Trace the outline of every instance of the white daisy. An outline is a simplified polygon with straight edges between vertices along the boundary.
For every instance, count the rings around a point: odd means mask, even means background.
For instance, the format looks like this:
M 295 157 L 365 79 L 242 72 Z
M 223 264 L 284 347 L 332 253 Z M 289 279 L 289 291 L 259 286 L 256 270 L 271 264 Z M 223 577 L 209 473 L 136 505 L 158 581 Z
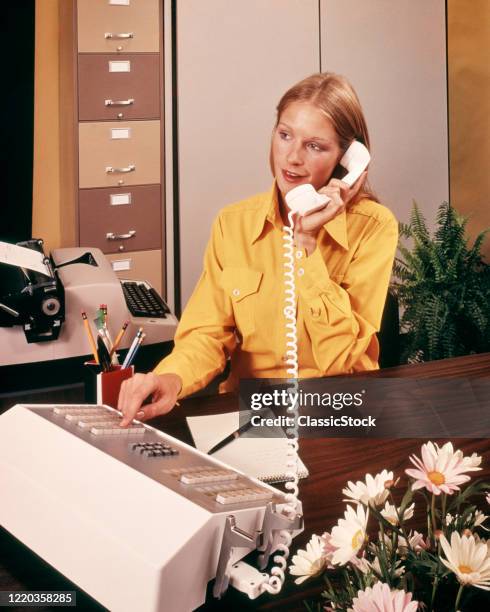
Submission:
M 482 469 L 477 467 L 482 463 L 482 457 L 474 453 L 471 456 L 462 458 L 462 463 L 466 468 L 467 470 Z M 448 445 L 451 443 L 447 443 L 443 448 Z M 452 451 L 452 444 L 451 449 Z M 456 451 L 459 452 L 461 451 Z
M 384 508 L 381 511 L 381 515 L 389 522 L 393 525 L 398 525 L 399 521 L 398 517 L 400 513 L 400 507 L 397 512 L 397 510 L 395 506 L 386 501 Z M 414 511 L 414 503 L 406 508 L 403 514 L 402 520 L 405 521 L 413 517 Z
M 480 527 L 486 531 L 490 531 L 490 529 L 486 528 L 483 524 L 486 520 L 488 517 L 488 515 L 486 515 L 478 509 L 475 513 L 473 526 L 476 527 Z
M 409 548 L 417 552 L 424 549 L 428 548 L 428 543 L 424 540 L 424 536 L 420 533 L 415 530 L 408 534 L 408 541 L 409 547 L 407 544 L 407 540 L 402 536 L 399 537 L 398 543 L 398 547 L 397 551 L 401 554 L 406 554 Z
M 344 565 L 353 557 L 354 557 L 364 544 L 366 539 L 366 529 L 369 511 L 365 511 L 364 507 L 359 504 L 356 511 L 349 505 L 344 514 L 344 519 L 339 519 L 338 524 L 332 529 L 330 542 L 336 549 L 332 556 L 332 564 L 337 565 Z
M 373 477 L 370 473 L 365 476 L 365 482 L 361 481 L 354 483 L 350 480 L 347 485 L 341 492 L 349 498 L 342 501 L 363 503 L 367 505 L 378 505 L 383 504 L 389 495 L 389 491 L 385 486 L 387 482 L 393 482 L 393 472 L 385 470 Z
M 476 541 L 473 535 L 469 536 L 460 536 L 457 532 L 453 532 L 451 536 L 451 543 L 449 543 L 443 534 L 440 538 L 440 542 L 446 557 L 440 559 L 456 576 L 459 582 L 463 585 L 471 585 L 486 590 L 490 590 L 490 548 L 485 540 Z
M 305 550 L 300 549 L 293 557 L 290 569 L 291 574 L 299 577 L 295 579 L 295 584 L 300 584 L 310 577 L 317 575 L 323 570 L 327 562 L 327 560 L 323 553 L 325 544 L 324 540 L 319 536 L 314 534 L 307 545 Z
M 402 590 L 391 590 L 388 584 L 377 582 L 374 586 L 358 591 L 357 597 L 353 598 L 353 608 L 349 608 L 347 612 L 416 612 L 419 602 L 417 601 L 412 601 L 412 593 L 408 593 Z
M 469 457 L 464 457 L 460 450 L 455 451 L 450 441 L 441 447 L 429 441 L 427 444 L 423 444 L 421 448 L 422 459 L 412 455 L 410 459 L 417 469 L 410 468 L 404 471 L 416 481 L 411 485 L 413 490 L 425 487 L 431 493 L 438 495 L 442 492 L 450 495 L 460 489 L 459 485 L 469 481 L 470 477 L 464 472 L 480 470 L 481 457 L 474 453 Z
M 350 563 L 355 567 L 363 574 L 367 574 L 371 569 L 371 565 L 369 561 L 366 559 L 363 552 L 363 556 L 359 557 L 355 556 L 351 558 Z

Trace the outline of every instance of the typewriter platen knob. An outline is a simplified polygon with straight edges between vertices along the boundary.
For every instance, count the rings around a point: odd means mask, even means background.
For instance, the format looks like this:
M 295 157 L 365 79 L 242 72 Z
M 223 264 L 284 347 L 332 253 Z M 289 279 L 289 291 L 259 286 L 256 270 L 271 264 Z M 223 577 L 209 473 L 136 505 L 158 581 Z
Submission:
M 50 297 L 43 300 L 41 304 L 41 308 L 43 313 L 47 316 L 53 316 L 57 315 L 61 308 L 61 305 L 59 299 L 55 297 Z

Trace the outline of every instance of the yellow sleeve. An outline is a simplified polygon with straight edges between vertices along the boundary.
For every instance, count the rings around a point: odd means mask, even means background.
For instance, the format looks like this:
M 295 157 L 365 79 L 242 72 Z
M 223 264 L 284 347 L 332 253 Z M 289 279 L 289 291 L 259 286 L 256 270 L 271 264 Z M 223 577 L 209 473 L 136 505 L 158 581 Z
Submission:
M 324 261 L 319 248 L 303 261 L 304 273 L 298 280 L 298 294 L 302 301 L 306 328 L 312 344 L 313 354 L 318 367 L 323 374 L 327 375 L 376 369 L 379 350 L 376 334 L 379 329 L 398 239 L 398 224 L 391 213 L 381 220 L 374 220 L 373 225 L 362 239 L 345 273 L 341 286 L 329 278 L 328 263 Z
M 234 315 L 230 300 L 221 285 L 223 254 L 223 237 L 219 217 L 213 224 L 212 235 L 205 254 L 203 271 L 196 287 L 183 313 L 175 335 L 175 346 L 171 354 L 161 361 L 154 370 L 155 374 L 174 373 L 181 377 L 183 384 L 179 397 L 184 397 L 202 388 L 224 369 L 228 355 L 231 354 L 236 344 Z

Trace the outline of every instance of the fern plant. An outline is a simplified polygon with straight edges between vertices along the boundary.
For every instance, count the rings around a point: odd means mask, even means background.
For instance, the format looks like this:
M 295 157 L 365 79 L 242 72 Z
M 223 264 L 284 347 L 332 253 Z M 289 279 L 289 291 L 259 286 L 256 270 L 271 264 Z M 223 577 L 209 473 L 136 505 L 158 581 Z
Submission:
M 393 287 L 403 311 L 401 326 L 404 336 L 402 360 L 410 362 L 424 361 L 490 351 L 490 266 L 482 260 L 481 249 L 488 229 L 478 235 L 473 245 L 469 247 L 466 235 L 467 218 L 460 216 L 446 201 L 439 207 L 437 217 L 437 229 L 431 237 L 424 217 L 414 201 L 409 224 L 400 224 L 400 236 L 411 239 L 412 248 L 399 244 L 399 256 L 395 260 L 394 271 L 396 280 Z

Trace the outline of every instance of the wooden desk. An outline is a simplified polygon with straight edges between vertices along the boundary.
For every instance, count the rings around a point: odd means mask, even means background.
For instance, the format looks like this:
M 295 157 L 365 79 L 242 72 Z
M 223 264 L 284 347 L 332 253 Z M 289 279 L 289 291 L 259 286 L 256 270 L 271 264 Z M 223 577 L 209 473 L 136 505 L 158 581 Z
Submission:
M 300 482 L 300 497 L 303 503 L 306 531 L 293 541 L 292 554 L 306 543 L 312 533 L 320 534 L 332 528 L 343 514 L 345 504 L 342 500 L 341 490 L 349 480 L 362 479 L 367 472 L 374 474 L 386 468 L 403 477 L 404 471 L 409 465 L 408 457 L 412 453 L 420 454 L 420 446 L 426 439 L 388 439 L 325 438 L 300 440 L 300 453 L 310 472 L 310 477 Z M 0 589 L 25 590 L 57 589 L 76 590 L 80 608 L 92 611 L 103 609 L 17 541 L 4 531 L 0 531 Z M 430 378 L 490 377 L 490 353 L 416 365 L 402 366 L 369 373 L 371 377 Z M 268 610 L 279 609 L 304 612 L 303 599 L 317 596 L 321 589 L 320 584 L 308 582 L 299 590 L 289 577 L 281 595 L 274 597 L 264 595 L 254 602 L 231 590 L 219 603 L 210 597 L 200 612 L 215 610 Z M 151 424 L 191 444 L 191 439 L 184 417 L 201 414 L 210 414 L 236 410 L 238 398 L 231 394 L 186 400 L 168 415 L 155 419 Z M 466 454 L 476 452 L 483 456 L 483 470 L 476 477 L 490 478 L 490 441 L 486 439 L 453 439 L 452 442 Z M 22 402 L 28 402 L 30 397 L 22 396 Z M 70 401 L 79 401 L 69 394 Z M 67 401 L 59 398 L 51 401 Z

